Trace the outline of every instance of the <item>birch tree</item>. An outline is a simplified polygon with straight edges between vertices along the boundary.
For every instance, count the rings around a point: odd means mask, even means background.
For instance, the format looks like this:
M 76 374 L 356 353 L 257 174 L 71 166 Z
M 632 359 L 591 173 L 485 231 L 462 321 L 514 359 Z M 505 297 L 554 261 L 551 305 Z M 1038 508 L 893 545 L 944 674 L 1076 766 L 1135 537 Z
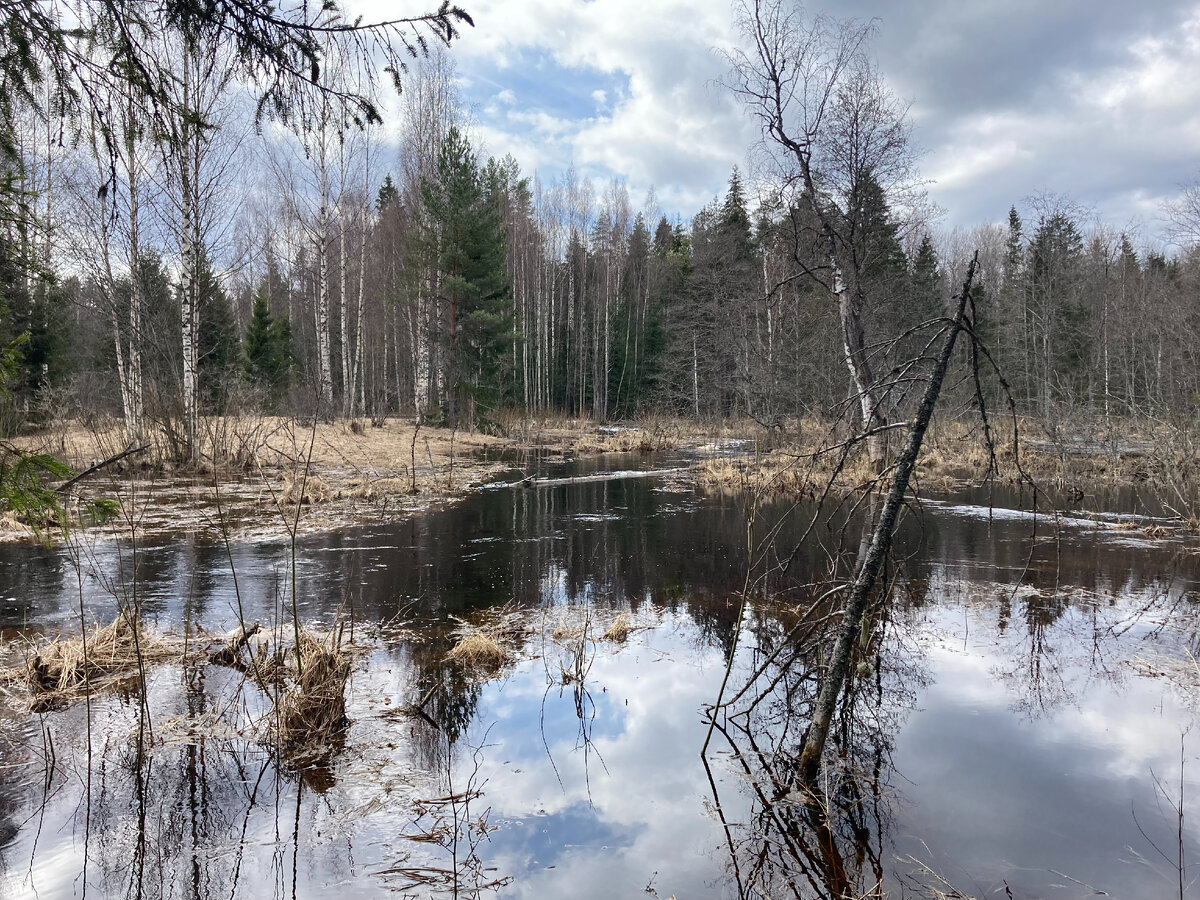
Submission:
M 93 139 L 72 160 L 72 165 L 64 177 L 74 215 L 66 217 L 60 237 L 71 263 L 92 274 L 95 296 L 113 354 L 122 417 L 128 447 L 140 446 L 146 438 L 145 371 L 146 338 L 145 323 L 147 313 L 141 278 L 145 224 L 142 208 L 147 185 L 154 173 L 156 158 L 143 136 L 145 123 L 130 95 L 113 97 L 110 113 L 119 140 L 107 149 L 97 131 L 89 132 Z
M 867 518 L 853 575 L 840 589 L 844 600 L 798 765 L 801 779 L 814 792 L 838 700 L 848 679 L 868 607 L 888 556 L 914 468 L 960 336 L 968 335 L 977 372 L 980 348 L 974 342 L 976 257 L 972 258 L 949 314 L 930 321 L 929 351 L 900 365 L 891 379 L 876 381 L 869 364 L 862 314 L 868 298 L 861 212 L 849 202 L 870 180 L 881 186 L 910 184 L 912 166 L 903 116 L 868 65 L 865 52 L 870 27 L 821 19 L 809 20 L 783 0 L 757 0 L 740 6 L 739 27 L 749 49 L 731 54 L 732 88 L 762 125 L 764 139 L 780 164 L 779 176 L 784 186 L 793 185 L 817 223 L 814 236 L 821 262 L 814 266 L 797 253 L 795 277 L 814 281 L 837 300 L 846 362 L 860 402 L 862 435 L 880 472 L 881 503 L 871 493 L 866 502 Z M 887 470 L 882 444 L 884 400 L 897 407 L 907 384 L 921 386 L 910 420 L 896 424 L 905 433 L 900 454 Z M 984 399 L 976 376 L 976 401 L 982 406 Z
M 231 71 L 228 56 L 217 47 L 201 45 L 186 33 L 177 41 L 169 39 L 164 43 L 164 52 L 177 54 L 179 74 L 173 89 L 171 108 L 177 112 L 169 121 L 170 129 L 164 145 L 167 178 L 164 193 L 171 203 L 170 230 L 174 237 L 179 259 L 180 341 L 182 365 L 181 390 L 184 444 L 181 455 L 192 465 L 200 460 L 200 366 L 201 268 L 209 264 L 218 236 L 229 220 L 226 201 L 234 182 L 232 160 L 237 145 L 227 92 Z
M 794 264 L 829 293 L 839 312 L 844 361 L 851 378 L 870 457 L 878 471 L 886 462 L 886 390 L 878 381 L 866 328 L 867 310 L 883 300 L 872 296 L 868 271 L 874 259 L 864 240 L 866 208 L 859 201 L 868 182 L 878 183 L 889 203 L 905 202 L 916 185 L 905 107 L 895 100 L 874 70 L 866 50 L 874 25 L 818 17 L 806 20 L 802 11 L 781 0 L 748 0 L 737 7 L 737 25 L 747 47 L 727 53 L 731 68 L 728 86 L 762 128 L 764 150 L 775 167 L 781 190 L 807 206 L 814 218 L 814 233 L 797 242 L 792 254 Z M 811 265 L 805 251 L 814 243 L 820 248 L 820 263 Z

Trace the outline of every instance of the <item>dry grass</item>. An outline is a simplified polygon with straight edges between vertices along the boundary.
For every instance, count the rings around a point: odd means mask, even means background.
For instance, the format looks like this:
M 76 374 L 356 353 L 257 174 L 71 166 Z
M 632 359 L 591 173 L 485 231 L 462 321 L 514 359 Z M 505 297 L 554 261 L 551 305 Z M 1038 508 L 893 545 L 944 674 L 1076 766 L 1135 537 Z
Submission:
M 231 432 L 244 433 L 245 455 L 262 466 L 290 468 L 307 459 L 316 466 L 351 466 L 365 468 L 397 468 L 410 460 L 414 430 L 417 435 L 416 449 L 419 463 L 429 453 L 438 464 L 447 463 L 452 451 L 458 457 L 478 449 L 506 445 L 506 440 L 485 434 L 428 427 L 417 429 L 410 423 L 392 419 L 382 427 L 353 428 L 353 419 L 310 425 L 286 417 L 205 417 L 201 430 L 204 436 Z M 120 421 L 115 419 L 90 425 L 75 421 L 57 423 L 54 427 L 15 442 L 22 447 L 50 452 L 79 468 L 117 453 L 128 444 Z M 167 458 L 155 454 L 153 449 L 146 461 L 155 466 L 170 466 Z M 207 438 L 200 451 L 209 461 L 218 450 Z
M 795 496 L 810 494 L 816 485 L 815 474 L 812 466 L 805 465 L 793 457 L 776 454 L 766 454 L 753 457 L 721 458 L 705 461 L 698 466 L 697 477 L 700 484 L 706 488 L 732 490 L 740 492 L 781 494 Z
M 225 436 L 216 445 L 205 437 L 200 468 L 169 476 L 174 464 L 158 446 L 96 474 L 79 486 L 83 493 L 116 491 L 127 505 L 119 521 L 136 521 L 144 534 L 176 531 L 181 520 L 197 530 L 214 528 L 213 510 L 214 480 L 219 480 L 224 509 L 242 531 L 256 533 L 291 530 L 291 513 L 280 514 L 278 504 L 303 506 L 301 529 L 307 531 L 351 525 L 381 516 L 380 508 L 399 518 L 441 501 L 458 497 L 502 468 L 502 464 L 480 458 L 480 453 L 512 445 L 511 441 L 484 434 L 414 425 L 394 420 L 381 427 L 356 427 L 354 420 L 312 424 L 281 417 L 206 418 L 202 432 Z M 60 422 L 40 434 L 23 437 L 17 442 L 23 448 L 51 453 L 80 470 L 123 449 L 126 440 L 117 419 L 87 425 L 77 422 Z M 161 490 L 124 491 L 125 475 L 141 480 L 167 479 L 171 492 L 170 515 L 162 515 Z M 410 496 L 415 481 L 422 501 L 393 502 L 394 498 Z M 22 538 L 29 530 L 0 531 L 0 540 Z M 238 448 L 234 457 L 219 449 L 232 441 Z M 309 474 L 301 496 L 302 471 Z
M 761 440 L 765 434 L 763 428 L 751 420 L 714 420 L 700 421 L 674 416 L 650 414 L 627 426 L 603 426 L 591 419 L 549 415 L 529 417 L 511 414 L 501 417 L 504 433 L 521 445 L 542 447 L 583 455 L 614 452 L 650 452 L 688 447 L 697 448 L 714 441 L 737 439 Z
M 989 453 L 982 430 L 975 422 L 951 420 L 936 421 L 926 437 L 914 477 L 921 488 L 946 490 L 983 481 L 994 464 L 992 476 L 1004 483 L 1016 484 L 1030 478 L 1045 488 L 1073 489 L 1099 484 L 1127 483 L 1147 478 L 1147 460 L 1137 452 L 1110 451 L 1097 446 L 1049 442 L 1039 421 L 1019 422 L 1020 448 L 1019 460 L 1014 448 L 1010 421 L 995 424 L 993 453 Z M 775 449 L 748 456 L 708 460 L 697 468 L 698 482 L 711 489 L 808 497 L 824 489 L 831 479 L 837 491 L 869 484 L 875 475 L 862 445 L 843 454 L 844 434 L 838 428 L 806 421 L 770 437 Z M 899 436 L 893 435 L 891 453 L 899 452 Z
M 459 640 L 447 655 L 447 659 L 479 671 L 496 671 L 511 660 L 511 656 L 494 639 L 484 632 L 474 632 L 466 635 Z
M 0 533 L 8 535 L 12 535 L 19 538 L 30 537 L 34 537 L 35 533 L 30 525 L 20 520 L 15 514 L 10 511 L 4 511 L 0 516 Z
M 494 676 L 504 666 L 519 657 L 527 643 L 538 631 L 536 618 L 541 612 L 520 607 L 514 601 L 473 612 L 468 620 L 458 619 L 454 634 L 457 639 L 446 658 L 487 677 Z
M 276 712 L 277 744 L 284 757 L 294 762 L 327 758 L 347 724 L 345 694 L 345 688 L 350 669 L 349 658 L 342 652 L 339 633 L 335 632 L 324 642 L 307 633 L 302 634 L 295 652 L 300 662 L 300 673 L 294 684 L 280 699 Z
M 675 449 L 679 444 L 679 432 L 651 431 L 640 428 L 623 428 L 615 431 L 602 430 L 595 434 L 585 435 L 576 439 L 571 447 L 577 454 L 586 455 L 614 452 L 641 452 L 645 453 Z
M 604 632 L 603 639 L 610 642 L 621 643 L 625 642 L 632 629 L 629 617 L 626 613 L 620 613 Z
M 383 478 L 368 479 L 351 484 L 350 496 L 367 500 L 373 500 L 377 498 L 400 495 L 407 495 L 413 493 L 413 482 L 411 478 L 397 477 L 381 477 Z
M 181 648 L 161 636 L 149 634 L 143 627 L 135 627 L 123 613 L 107 625 L 95 624 L 83 635 L 57 637 L 39 648 L 20 669 L 2 673 L 4 680 L 24 685 L 32 695 L 35 708 L 49 708 L 62 705 L 75 697 L 136 673 L 145 662 L 162 659 L 179 653 Z
M 279 495 L 279 503 L 293 505 L 297 503 L 308 504 L 329 502 L 334 496 L 334 492 L 326 482 L 318 476 L 311 474 L 305 475 L 299 472 L 295 474 L 285 472 L 282 476 L 284 486 Z

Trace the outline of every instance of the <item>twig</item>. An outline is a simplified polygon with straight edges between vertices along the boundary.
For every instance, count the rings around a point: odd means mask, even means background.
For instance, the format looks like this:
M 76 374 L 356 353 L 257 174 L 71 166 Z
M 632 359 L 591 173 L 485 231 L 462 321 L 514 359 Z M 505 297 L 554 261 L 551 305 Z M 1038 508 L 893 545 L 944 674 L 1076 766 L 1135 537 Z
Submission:
M 58 494 L 65 494 L 77 483 L 94 473 L 131 455 L 145 451 L 150 445 L 145 445 L 129 448 L 93 465 L 55 489 Z

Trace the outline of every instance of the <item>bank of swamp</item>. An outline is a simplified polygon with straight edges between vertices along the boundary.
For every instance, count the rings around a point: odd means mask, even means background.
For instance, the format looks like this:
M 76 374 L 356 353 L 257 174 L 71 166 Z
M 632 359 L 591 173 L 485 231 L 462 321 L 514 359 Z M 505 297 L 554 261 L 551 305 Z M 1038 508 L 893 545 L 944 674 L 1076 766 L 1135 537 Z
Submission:
M 811 493 L 717 489 L 703 483 L 705 467 L 745 471 L 783 453 L 724 434 L 644 440 L 615 430 L 594 438 L 639 442 L 624 454 L 538 451 L 519 459 L 489 447 L 488 482 L 455 504 L 283 534 L 263 528 L 122 537 L 77 531 L 64 545 L 10 544 L 0 569 L 7 698 L 0 720 L 0 892 L 7 896 L 342 896 L 665 897 L 983 896 L 1046 897 L 1189 895 L 1200 833 L 1194 800 L 1199 604 L 1196 542 L 1163 497 L 1135 476 L 1117 483 L 1051 484 L 1038 492 L 1001 478 L 982 488 L 929 476 L 906 518 L 835 722 L 819 795 L 804 787 L 795 766 L 837 606 L 833 588 L 852 571 L 863 527 L 852 502 L 833 502 L 811 530 Z M 732 705 L 710 710 L 729 663 Z M 105 671 L 119 651 L 133 666 Z

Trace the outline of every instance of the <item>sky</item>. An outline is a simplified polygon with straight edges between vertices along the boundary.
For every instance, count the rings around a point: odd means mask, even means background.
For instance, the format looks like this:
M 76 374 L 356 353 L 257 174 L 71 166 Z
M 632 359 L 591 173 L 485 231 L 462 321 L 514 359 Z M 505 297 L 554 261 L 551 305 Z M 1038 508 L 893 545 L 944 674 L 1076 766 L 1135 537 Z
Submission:
M 808 11 L 877 22 L 872 54 L 891 89 L 908 104 L 930 198 L 944 211 L 936 226 L 948 229 L 1005 220 L 1011 205 L 1033 218 L 1033 197 L 1052 193 L 1078 203 L 1085 225 L 1097 220 L 1136 233 L 1142 242 L 1156 246 L 1163 227 L 1160 205 L 1200 172 L 1200 2 L 1177 0 L 923 0 L 919 4 L 880 0 L 816 0 Z M 476 134 L 491 155 L 514 154 L 524 170 L 552 183 L 569 166 L 600 184 L 615 176 L 626 181 L 634 206 L 640 209 L 650 188 L 664 213 L 687 220 L 714 196 L 723 195 L 735 164 L 745 171 L 758 130 L 718 82 L 728 67 L 719 52 L 736 40 L 729 0 L 458 0 L 475 20 L 452 48 L 464 100 L 473 113 Z

